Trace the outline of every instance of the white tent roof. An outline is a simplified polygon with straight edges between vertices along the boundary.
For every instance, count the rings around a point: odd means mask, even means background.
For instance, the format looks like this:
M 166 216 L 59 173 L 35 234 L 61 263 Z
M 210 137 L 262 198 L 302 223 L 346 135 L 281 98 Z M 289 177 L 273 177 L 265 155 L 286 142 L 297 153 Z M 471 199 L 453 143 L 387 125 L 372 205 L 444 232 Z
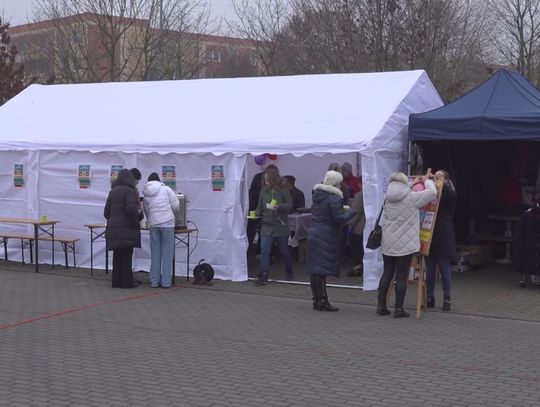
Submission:
M 63 150 L 180 153 L 274 153 L 313 154 L 357 152 L 372 148 L 388 148 L 393 136 L 408 123 L 408 114 L 425 111 L 441 105 L 441 100 L 424 71 L 312 75 L 224 79 L 55 85 L 32 85 L 0 108 L 1 135 L 0 150 L 31 150 L 54 149 Z

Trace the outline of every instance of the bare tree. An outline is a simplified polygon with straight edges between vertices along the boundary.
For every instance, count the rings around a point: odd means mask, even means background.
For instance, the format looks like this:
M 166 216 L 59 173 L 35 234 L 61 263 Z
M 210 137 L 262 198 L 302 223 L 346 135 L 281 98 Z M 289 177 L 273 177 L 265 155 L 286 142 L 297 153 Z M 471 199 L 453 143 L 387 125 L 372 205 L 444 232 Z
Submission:
M 232 0 L 232 4 L 238 20 L 228 22 L 229 26 L 233 33 L 251 41 L 255 52 L 262 68 L 262 73 L 266 75 L 277 75 L 286 73 L 287 69 L 286 65 L 286 61 L 280 58 L 280 52 L 286 45 L 283 41 L 282 32 L 289 21 L 290 9 L 288 0 Z
M 68 82 L 137 80 L 158 79 L 173 77 L 191 77 L 200 67 L 200 61 L 194 61 L 193 54 L 178 50 L 193 49 L 197 42 L 200 34 L 211 30 L 210 8 L 201 0 L 35 0 L 36 9 L 35 14 L 41 20 L 46 19 L 54 28 L 50 46 L 54 55 L 56 68 L 60 80 Z
M 408 69 L 425 69 L 446 97 L 453 98 L 462 91 L 474 64 L 482 62 L 490 37 L 490 20 L 482 8 L 480 0 L 294 0 L 292 7 L 293 13 L 289 23 L 283 33 L 289 39 L 283 43 L 295 44 L 290 59 L 294 61 L 293 69 L 296 73 L 309 72 L 348 72 L 381 71 Z
M 490 3 L 501 26 L 504 31 L 500 35 L 494 38 L 497 49 L 500 53 L 504 60 L 511 64 L 521 73 L 530 79 L 535 79 L 535 73 L 538 69 L 538 61 L 540 38 L 540 0 L 491 0 Z

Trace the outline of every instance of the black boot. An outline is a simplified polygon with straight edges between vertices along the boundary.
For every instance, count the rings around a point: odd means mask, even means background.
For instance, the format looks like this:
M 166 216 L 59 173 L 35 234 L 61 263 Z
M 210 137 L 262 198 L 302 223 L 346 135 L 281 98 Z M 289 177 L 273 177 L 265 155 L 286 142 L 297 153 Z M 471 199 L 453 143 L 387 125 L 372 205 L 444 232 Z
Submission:
M 444 297 L 444 299 L 442 309 L 444 311 L 451 311 L 451 298 L 449 297 Z
M 387 304 L 378 304 L 377 306 L 376 313 L 381 316 L 383 316 L 391 314 L 386 305 Z
M 326 288 L 326 276 L 321 276 L 320 279 L 319 287 L 319 291 L 322 295 L 317 308 L 320 311 L 326 311 L 335 312 L 339 310 L 339 308 L 334 306 L 329 303 Z
M 311 275 L 310 278 L 310 286 L 312 291 L 313 309 L 316 310 L 318 309 L 319 299 L 320 296 L 318 292 L 318 279 L 321 277 L 317 275 Z
M 260 273 L 258 276 L 257 280 L 255 280 L 255 284 L 260 285 L 265 285 L 268 281 L 268 277 L 267 273 Z
M 385 293 L 385 290 L 380 287 L 379 286 L 378 295 L 378 303 L 376 311 L 377 314 L 381 316 L 388 315 L 391 313 L 388 309 L 386 305 L 387 291 Z
M 435 304 L 435 298 L 432 296 L 428 296 L 427 299 L 427 308 L 434 308 Z
M 394 313 L 394 318 L 404 318 L 409 317 L 409 313 L 405 312 L 402 307 L 396 307 Z

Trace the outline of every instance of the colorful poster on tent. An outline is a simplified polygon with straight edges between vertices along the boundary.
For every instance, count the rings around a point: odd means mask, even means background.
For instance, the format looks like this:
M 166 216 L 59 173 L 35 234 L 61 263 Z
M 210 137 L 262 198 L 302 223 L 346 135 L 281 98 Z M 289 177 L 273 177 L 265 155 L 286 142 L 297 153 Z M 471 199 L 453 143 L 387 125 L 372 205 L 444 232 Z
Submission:
M 116 181 L 119 171 L 123 169 L 123 166 L 121 165 L 113 165 L 111 166 L 110 177 L 110 181 L 112 184 L 115 180 Z
M 176 191 L 176 173 L 175 166 L 169 165 L 162 167 L 162 180 L 164 184 L 168 186 L 174 191 Z
M 91 183 L 90 179 L 91 179 L 90 165 L 79 165 L 78 174 L 79 189 L 89 189 Z
M 430 246 L 436 221 L 437 214 L 442 190 L 443 182 L 440 180 L 435 183 L 437 190 L 437 197 L 425 206 L 420 209 L 420 253 L 423 255 L 429 255 Z
M 15 164 L 14 167 L 13 180 L 14 178 L 14 186 L 18 188 L 23 187 L 24 187 L 24 175 L 23 164 Z
M 221 165 L 212 165 L 211 168 L 211 175 L 212 191 L 217 192 L 222 192 L 225 190 L 225 186 L 224 167 Z

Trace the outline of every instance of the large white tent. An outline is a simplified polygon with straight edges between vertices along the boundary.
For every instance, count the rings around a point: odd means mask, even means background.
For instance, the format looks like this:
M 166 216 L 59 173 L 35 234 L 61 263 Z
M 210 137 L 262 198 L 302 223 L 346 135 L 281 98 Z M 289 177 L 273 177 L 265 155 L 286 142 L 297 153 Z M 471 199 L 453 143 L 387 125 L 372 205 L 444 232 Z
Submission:
M 426 111 L 443 105 L 425 71 L 398 72 L 147 82 L 109 83 L 69 85 L 33 85 L 0 108 L 0 186 L 2 205 L 1 216 L 36 217 L 43 214 L 59 219 L 58 233 L 82 238 L 77 247 L 79 265 L 88 266 L 90 261 L 89 234 L 82 224 L 103 222 L 102 208 L 110 187 L 111 166 L 138 167 L 145 177 L 152 171 L 159 172 L 163 165 L 175 165 L 177 189 L 189 197 L 189 217 L 199 228 L 198 244 L 192 256 L 194 263 L 203 257 L 213 265 L 219 278 L 241 281 L 247 278 L 245 223 L 247 208 L 247 189 L 253 167 L 248 157 L 268 152 L 297 158 L 294 162 L 313 162 L 313 157 L 325 155 L 358 155 L 364 186 L 363 191 L 368 224 L 365 230 L 370 230 L 382 199 L 388 175 L 395 170 L 405 169 L 408 114 Z M 366 251 L 364 289 L 376 288 L 381 269 L 377 252 Z M 322 178 L 324 172 L 300 165 L 295 176 L 311 185 Z M 224 191 L 212 191 L 211 182 L 213 165 L 224 166 L 225 186 Z M 77 176 L 79 165 L 91 165 L 91 186 L 80 190 Z M 136 267 L 147 269 L 149 260 L 148 244 L 136 253 Z M 13 171 L 16 164 L 23 164 L 25 183 L 23 188 L 14 186 Z M 97 264 L 102 266 L 103 249 L 102 245 L 95 256 Z M 186 272 L 178 253 L 177 273 Z M 325 159 L 321 167 L 325 169 L 330 159 Z

